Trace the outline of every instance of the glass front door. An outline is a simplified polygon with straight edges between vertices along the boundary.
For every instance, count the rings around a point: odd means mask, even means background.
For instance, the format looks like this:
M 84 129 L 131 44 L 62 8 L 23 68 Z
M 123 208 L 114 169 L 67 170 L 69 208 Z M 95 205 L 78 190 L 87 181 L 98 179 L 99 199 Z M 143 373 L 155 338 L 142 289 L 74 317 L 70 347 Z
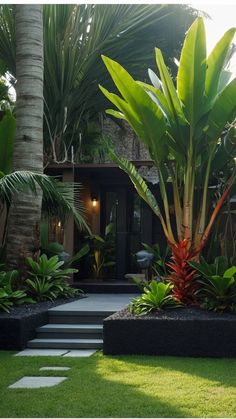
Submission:
M 115 264 L 113 264 L 113 269 L 110 270 L 110 274 L 114 279 L 123 280 L 126 273 L 132 273 L 137 272 L 138 268 L 137 268 L 134 256 L 136 252 L 140 250 L 142 246 L 141 244 L 143 235 L 143 202 L 132 187 L 118 187 L 105 188 L 102 193 L 102 218 L 101 220 L 102 234 L 107 237 L 107 232 L 112 231 L 110 235 L 111 247 L 115 253 L 115 258 L 110 260 L 115 260 Z

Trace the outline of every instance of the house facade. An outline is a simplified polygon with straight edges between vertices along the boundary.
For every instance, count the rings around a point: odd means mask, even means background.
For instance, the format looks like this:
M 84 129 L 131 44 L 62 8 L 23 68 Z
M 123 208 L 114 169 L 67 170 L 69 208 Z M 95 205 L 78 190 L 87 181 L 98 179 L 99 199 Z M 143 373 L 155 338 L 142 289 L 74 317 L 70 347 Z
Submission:
M 87 259 L 81 260 L 79 277 L 81 279 L 89 277 L 111 280 L 124 281 L 126 273 L 134 273 L 138 271 L 135 257 L 135 253 L 143 248 L 142 243 L 152 244 L 157 242 L 166 246 L 160 223 L 157 217 L 153 215 L 151 209 L 141 200 L 128 176 L 113 163 L 108 160 L 101 162 L 95 161 L 91 163 L 78 163 L 52 164 L 46 169 L 47 174 L 56 176 L 60 175 L 64 181 L 73 181 L 82 183 L 81 197 L 86 213 L 86 217 L 92 233 L 95 237 L 93 243 L 90 242 L 93 252 Z M 103 125 L 103 134 L 113 139 L 114 147 L 119 155 L 129 159 L 145 178 L 154 194 L 158 197 L 158 180 L 155 168 L 146 149 L 137 139 L 135 135 L 127 125 L 119 126 L 108 118 Z M 88 239 L 77 228 L 71 218 L 64 227 L 57 219 L 54 223 L 52 237 L 53 241 L 60 241 L 68 253 L 73 254 L 83 247 Z M 92 265 L 96 265 L 92 272 L 88 259 Z

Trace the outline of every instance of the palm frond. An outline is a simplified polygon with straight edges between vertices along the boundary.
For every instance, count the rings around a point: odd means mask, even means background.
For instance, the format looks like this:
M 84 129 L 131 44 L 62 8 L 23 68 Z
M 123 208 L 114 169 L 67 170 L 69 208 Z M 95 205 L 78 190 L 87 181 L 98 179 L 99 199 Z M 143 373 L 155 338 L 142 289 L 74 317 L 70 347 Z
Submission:
M 64 183 L 54 178 L 52 178 L 46 175 L 34 173 L 27 171 L 17 171 L 4 176 L 0 180 L 0 195 L 2 199 L 10 202 L 13 194 L 29 192 L 29 191 L 36 195 L 39 187 L 43 192 L 43 205 L 46 211 L 50 214 L 58 214 L 62 219 L 71 214 L 73 214 L 75 221 L 80 229 L 88 231 L 90 230 L 85 220 L 85 214 L 84 209 L 79 197 L 80 196 L 81 186 L 79 183 L 70 183 L 68 182 Z

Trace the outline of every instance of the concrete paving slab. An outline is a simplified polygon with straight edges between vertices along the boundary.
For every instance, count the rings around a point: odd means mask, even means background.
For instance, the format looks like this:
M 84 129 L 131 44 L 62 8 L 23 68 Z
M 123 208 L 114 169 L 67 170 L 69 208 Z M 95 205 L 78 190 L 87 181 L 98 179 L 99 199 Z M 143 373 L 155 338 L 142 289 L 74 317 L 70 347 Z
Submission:
M 35 377 L 25 376 L 12 385 L 11 385 L 7 387 L 13 389 L 22 388 L 26 388 L 30 389 L 44 387 L 51 387 L 57 385 L 67 379 L 67 377 L 40 377 L 42 376 Z
M 14 355 L 15 356 L 61 356 L 67 353 L 69 351 L 66 349 L 26 349 Z
M 53 315 L 54 311 L 58 312 L 59 311 L 83 311 L 81 312 L 88 311 L 109 311 L 113 312 L 118 311 L 126 307 L 130 302 L 133 298 L 137 297 L 137 294 L 112 294 L 88 294 L 87 298 L 82 298 L 72 302 L 57 306 L 49 310 Z
M 38 370 L 41 371 L 67 371 L 71 369 L 70 367 L 52 367 L 48 366 L 50 367 L 42 367 Z
M 92 355 L 92 354 L 96 352 L 96 350 L 72 350 L 70 351 L 64 355 L 62 356 L 65 357 L 88 357 Z

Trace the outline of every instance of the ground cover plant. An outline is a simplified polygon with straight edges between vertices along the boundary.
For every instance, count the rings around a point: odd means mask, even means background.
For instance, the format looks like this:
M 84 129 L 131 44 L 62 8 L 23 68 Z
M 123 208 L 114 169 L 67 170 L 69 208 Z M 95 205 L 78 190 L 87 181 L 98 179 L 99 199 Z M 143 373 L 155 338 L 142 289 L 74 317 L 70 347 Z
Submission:
M 0 417 L 223 417 L 235 417 L 236 403 L 236 359 L 214 359 L 134 356 L 104 357 L 99 353 L 89 358 L 35 357 L 13 357 L 11 352 L 0 352 L 1 379 L 0 388 L 1 408 Z M 32 390 L 26 389 L 10 389 L 6 387 L 24 376 L 32 376 L 45 375 L 45 371 L 39 372 L 40 366 L 67 366 L 72 368 L 68 371 L 63 371 L 63 376 L 68 376 L 68 380 L 57 386 Z M 47 371 L 47 375 L 57 376 L 59 372 L 53 371 Z
M 219 41 L 209 56 L 206 56 L 206 44 L 204 23 L 202 18 L 197 18 L 188 31 L 181 53 L 177 77 L 177 87 L 174 83 L 166 66 L 160 49 L 156 48 L 156 60 L 160 78 L 151 71 L 149 74 L 152 84 L 135 81 L 121 65 L 107 57 L 102 58 L 121 96 L 111 93 L 103 87 L 99 88 L 118 110 L 110 109 L 106 112 L 116 118 L 127 120 L 139 138 L 147 147 L 158 172 L 161 198 L 163 202 L 164 210 L 160 209 L 157 200 L 133 165 L 125 159 L 121 158 L 112 151 L 110 153 L 113 159 L 129 176 L 139 194 L 147 203 L 160 220 L 166 239 L 172 251 L 172 261 L 167 265 L 171 268 L 170 279 L 174 285 L 173 294 L 182 302 L 188 304 L 193 303 L 196 287 L 194 280 L 195 271 L 187 262 L 191 260 L 198 259 L 209 238 L 214 223 L 219 212 L 231 190 L 236 178 L 236 169 L 234 157 L 236 152 L 233 122 L 236 115 L 235 99 L 236 95 L 236 78 L 230 81 L 224 69 L 236 28 L 229 29 Z M 219 192 L 219 197 L 212 210 L 209 204 L 210 200 L 210 185 L 217 189 L 216 174 L 225 167 L 227 176 Z M 176 235 L 170 220 L 170 208 L 167 187 L 169 180 L 172 186 L 175 212 Z M 223 136 L 226 129 L 227 135 Z

